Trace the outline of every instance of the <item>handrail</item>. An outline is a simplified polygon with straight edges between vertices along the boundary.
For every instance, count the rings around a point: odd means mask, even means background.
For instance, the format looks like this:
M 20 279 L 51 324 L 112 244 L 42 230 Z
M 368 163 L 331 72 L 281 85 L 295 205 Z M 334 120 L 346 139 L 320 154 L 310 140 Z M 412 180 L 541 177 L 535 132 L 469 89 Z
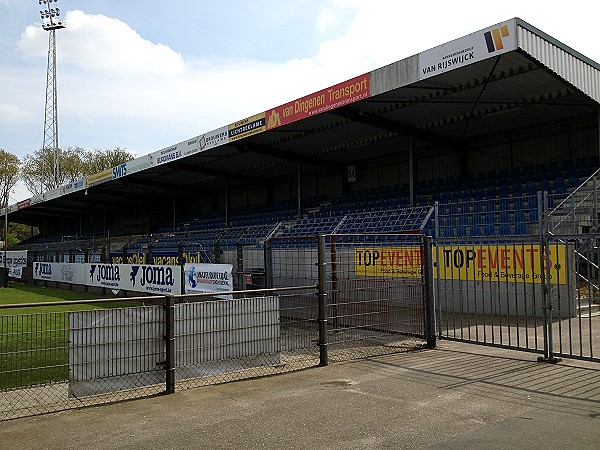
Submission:
M 55 306 L 78 305 L 106 303 L 140 302 L 144 302 L 161 300 L 165 298 L 164 296 L 143 296 L 141 297 L 125 297 L 104 299 L 61 301 L 53 302 L 52 301 L 46 302 L 25 303 L 15 304 L 0 304 L 0 309 L 28 308 L 29 307 Z
M 591 180 L 596 181 L 594 177 L 600 173 L 600 169 L 598 169 L 565 198 L 555 207 L 552 210 L 548 215 L 550 217 L 557 213 L 562 209 L 568 209 L 567 213 L 555 224 L 553 224 L 552 230 L 556 229 L 564 223 L 573 214 L 573 221 L 575 221 L 575 211 L 589 199 L 600 187 L 597 182 L 594 183 L 594 187 L 588 191 L 584 198 L 583 198 L 575 205 L 567 205 L 567 202 L 571 199 L 573 199 L 576 194 L 583 191 L 583 190 Z
M 52 306 L 83 305 L 89 304 L 108 303 L 139 302 L 151 302 L 164 300 L 168 297 L 178 300 L 184 299 L 214 297 L 226 295 L 262 293 L 271 293 L 303 290 L 312 289 L 317 289 L 319 285 L 294 286 L 288 287 L 268 288 L 249 290 L 227 291 L 187 294 L 183 294 L 168 296 L 151 296 L 129 297 L 124 297 L 105 299 L 76 300 L 70 301 L 46 302 L 11 304 L 0 304 L 0 309 L 9 309 L 35 307 Z
M 550 214 L 556 210 L 572 196 L 581 189 L 594 177 L 600 173 L 600 168 L 599 168 L 574 190 L 562 201 L 552 210 Z

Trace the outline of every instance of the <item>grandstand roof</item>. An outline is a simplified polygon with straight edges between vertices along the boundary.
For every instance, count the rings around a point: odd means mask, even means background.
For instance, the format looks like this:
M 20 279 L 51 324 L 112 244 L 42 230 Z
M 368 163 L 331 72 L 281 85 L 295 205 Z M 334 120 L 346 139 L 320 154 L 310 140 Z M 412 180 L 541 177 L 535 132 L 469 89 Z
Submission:
M 203 196 L 241 184 L 269 185 L 282 176 L 296 176 L 299 167 L 316 167 L 345 173 L 349 166 L 392 154 L 436 147 L 455 149 L 474 139 L 530 128 L 575 117 L 592 117 L 597 121 L 600 99 L 600 65 L 516 17 L 492 26 L 264 112 L 144 156 L 124 165 L 84 179 L 9 207 L 10 221 L 37 225 L 45 218 L 55 219 L 95 211 L 100 207 L 118 207 L 123 197 L 133 201 L 151 196 L 157 201 L 171 201 L 177 192 Z

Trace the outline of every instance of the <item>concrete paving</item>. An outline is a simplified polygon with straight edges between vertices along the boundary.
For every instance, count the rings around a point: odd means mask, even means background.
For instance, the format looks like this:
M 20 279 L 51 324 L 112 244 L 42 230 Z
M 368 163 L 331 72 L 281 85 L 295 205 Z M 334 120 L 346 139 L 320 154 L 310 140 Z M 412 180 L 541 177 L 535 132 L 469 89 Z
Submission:
M 600 449 L 600 364 L 584 363 L 565 360 L 555 365 L 535 362 L 537 355 L 441 340 L 437 349 L 363 359 L 281 375 L 181 391 L 171 395 L 0 422 L 0 445 L 1 449 L 151 449 L 261 449 L 319 448 L 324 449 L 414 449 L 418 448 L 461 449 Z

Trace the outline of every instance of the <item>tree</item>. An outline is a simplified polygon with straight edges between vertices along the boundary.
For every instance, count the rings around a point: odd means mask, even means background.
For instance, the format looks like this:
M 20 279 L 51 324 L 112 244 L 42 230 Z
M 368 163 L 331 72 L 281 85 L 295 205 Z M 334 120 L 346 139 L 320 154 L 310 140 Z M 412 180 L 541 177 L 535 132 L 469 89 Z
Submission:
M 54 162 L 54 150 L 50 148 L 39 149 L 32 154 L 29 154 L 24 157 L 22 167 L 22 178 L 27 188 L 34 194 L 40 194 L 51 190 L 67 183 L 75 181 L 82 177 L 84 168 L 81 155 L 85 150 L 81 148 L 77 147 L 65 150 L 59 149 L 58 153 L 59 163 L 59 179 L 55 181 L 53 172 Z
M 18 157 L 0 148 L 0 206 L 6 209 L 9 205 L 10 193 L 18 180 L 19 174 L 19 167 L 20 163 Z M 5 223 L 4 224 L 2 236 L 5 242 L 4 247 L 6 250 L 6 241 L 8 241 L 7 231 L 6 212 L 3 218 Z
M 104 150 L 97 149 L 92 151 L 88 151 L 84 156 L 84 165 L 86 174 L 93 174 L 101 172 L 104 170 L 114 167 L 131 160 L 134 159 L 134 155 L 126 150 L 116 146 L 114 149 Z
M 0 205 L 3 207 L 8 205 L 10 193 L 12 189 L 18 181 L 20 164 L 18 157 L 0 148 Z
M 33 227 L 33 229 L 28 225 L 26 225 L 9 222 L 8 227 L 8 241 L 9 247 L 11 247 L 39 233 L 38 227 Z
M 70 148 L 65 150 L 59 149 L 58 155 L 59 159 L 59 179 L 55 180 L 53 175 L 54 159 L 54 149 L 40 149 L 30 155 L 26 155 L 23 160 L 22 172 L 22 179 L 29 190 L 34 194 L 40 194 L 61 186 L 65 184 L 79 180 L 85 176 L 100 172 L 133 159 L 134 155 L 118 146 L 111 150 L 88 150 L 80 147 Z

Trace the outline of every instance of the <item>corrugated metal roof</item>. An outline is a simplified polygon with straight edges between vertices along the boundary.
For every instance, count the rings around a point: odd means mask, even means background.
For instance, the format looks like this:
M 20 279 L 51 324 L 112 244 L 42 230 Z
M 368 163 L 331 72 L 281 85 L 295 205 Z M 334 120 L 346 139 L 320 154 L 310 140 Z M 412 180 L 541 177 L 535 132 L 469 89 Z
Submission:
M 518 19 L 517 23 L 518 47 L 524 51 L 568 82 L 596 101 L 600 103 L 600 65 L 576 51 L 565 45 L 522 20 Z

